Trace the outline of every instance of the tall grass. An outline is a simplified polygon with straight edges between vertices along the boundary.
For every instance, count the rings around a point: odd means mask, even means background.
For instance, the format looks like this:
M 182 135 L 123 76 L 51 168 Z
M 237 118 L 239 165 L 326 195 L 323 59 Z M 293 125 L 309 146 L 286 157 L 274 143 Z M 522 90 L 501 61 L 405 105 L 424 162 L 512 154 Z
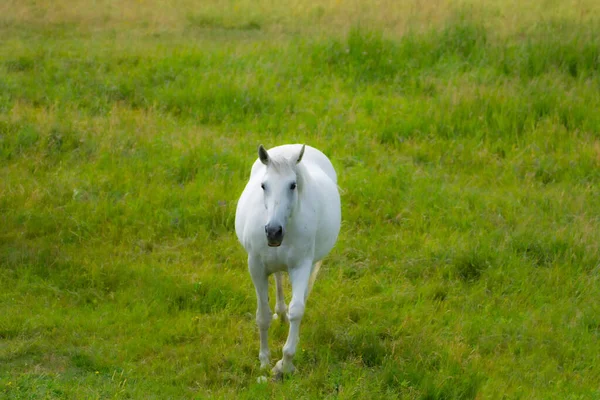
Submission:
M 0 393 L 7 398 L 436 398 L 593 398 L 598 396 L 598 306 L 600 144 L 600 44 L 596 2 L 523 3 L 507 17 L 508 6 L 486 1 L 464 5 L 385 2 L 375 6 L 360 1 L 277 4 L 241 1 L 230 7 L 213 1 L 201 7 L 183 0 L 168 9 L 155 2 L 78 2 L 8 2 L 0 16 L 0 123 L 0 316 Z M 258 338 L 254 323 L 255 299 L 243 252 L 233 231 L 236 200 L 244 186 L 259 142 L 271 147 L 286 142 L 307 142 L 328 154 L 339 173 L 344 221 L 339 241 L 323 266 L 303 320 L 297 374 L 280 384 L 258 384 Z M 271 347 L 276 358 L 287 334 L 285 326 L 272 324 Z

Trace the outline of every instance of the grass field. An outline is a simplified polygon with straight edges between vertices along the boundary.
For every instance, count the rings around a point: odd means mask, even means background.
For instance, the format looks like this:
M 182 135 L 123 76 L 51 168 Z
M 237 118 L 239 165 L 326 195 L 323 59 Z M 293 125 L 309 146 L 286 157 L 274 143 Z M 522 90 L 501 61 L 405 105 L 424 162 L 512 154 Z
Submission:
M 600 2 L 593 0 L 368 1 L 364 0 L 271 1 L 45 0 L 7 0 L 0 4 L 0 370 L 0 397 L 8 399 L 356 398 L 371 399 L 600 399 Z M 288 142 L 306 143 L 324 150 L 337 168 L 342 194 L 343 225 L 337 246 L 325 261 L 307 305 L 296 362 L 298 373 L 281 383 L 259 384 L 258 335 L 254 320 L 256 302 L 244 252 L 234 233 L 234 210 L 260 142 L 269 147 Z M 273 360 L 279 359 L 288 328 L 274 321 L 269 336 Z

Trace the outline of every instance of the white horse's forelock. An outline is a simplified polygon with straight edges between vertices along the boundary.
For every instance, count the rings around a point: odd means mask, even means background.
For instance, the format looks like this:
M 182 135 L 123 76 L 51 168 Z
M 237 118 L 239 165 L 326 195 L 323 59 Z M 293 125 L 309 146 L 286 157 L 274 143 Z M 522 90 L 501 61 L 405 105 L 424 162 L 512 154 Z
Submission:
M 291 158 L 286 157 L 282 155 L 277 156 L 269 158 L 269 165 L 267 166 L 267 170 L 271 168 L 277 173 L 282 173 L 290 171 L 296 173 L 298 172 L 297 163 Z

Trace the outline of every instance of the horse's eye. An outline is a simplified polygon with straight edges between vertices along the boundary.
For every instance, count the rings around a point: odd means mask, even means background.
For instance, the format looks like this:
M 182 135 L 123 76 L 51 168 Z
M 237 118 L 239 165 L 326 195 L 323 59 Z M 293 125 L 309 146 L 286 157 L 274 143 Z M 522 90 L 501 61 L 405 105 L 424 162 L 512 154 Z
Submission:
M 290 187 L 291 190 L 295 190 L 297 186 L 297 185 L 295 182 L 291 184 Z
M 261 187 L 264 191 L 265 190 L 265 186 L 264 183 L 261 183 Z

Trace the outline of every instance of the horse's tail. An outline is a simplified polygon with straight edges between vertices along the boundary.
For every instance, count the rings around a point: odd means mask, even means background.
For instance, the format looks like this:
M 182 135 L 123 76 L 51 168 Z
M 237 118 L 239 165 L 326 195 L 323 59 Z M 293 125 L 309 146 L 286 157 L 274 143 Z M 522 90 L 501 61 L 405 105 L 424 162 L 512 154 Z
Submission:
M 322 261 L 318 261 L 314 266 L 310 276 L 308 285 L 307 296 L 306 295 L 307 299 L 312 289 L 313 285 L 315 281 L 320 268 L 322 264 Z

